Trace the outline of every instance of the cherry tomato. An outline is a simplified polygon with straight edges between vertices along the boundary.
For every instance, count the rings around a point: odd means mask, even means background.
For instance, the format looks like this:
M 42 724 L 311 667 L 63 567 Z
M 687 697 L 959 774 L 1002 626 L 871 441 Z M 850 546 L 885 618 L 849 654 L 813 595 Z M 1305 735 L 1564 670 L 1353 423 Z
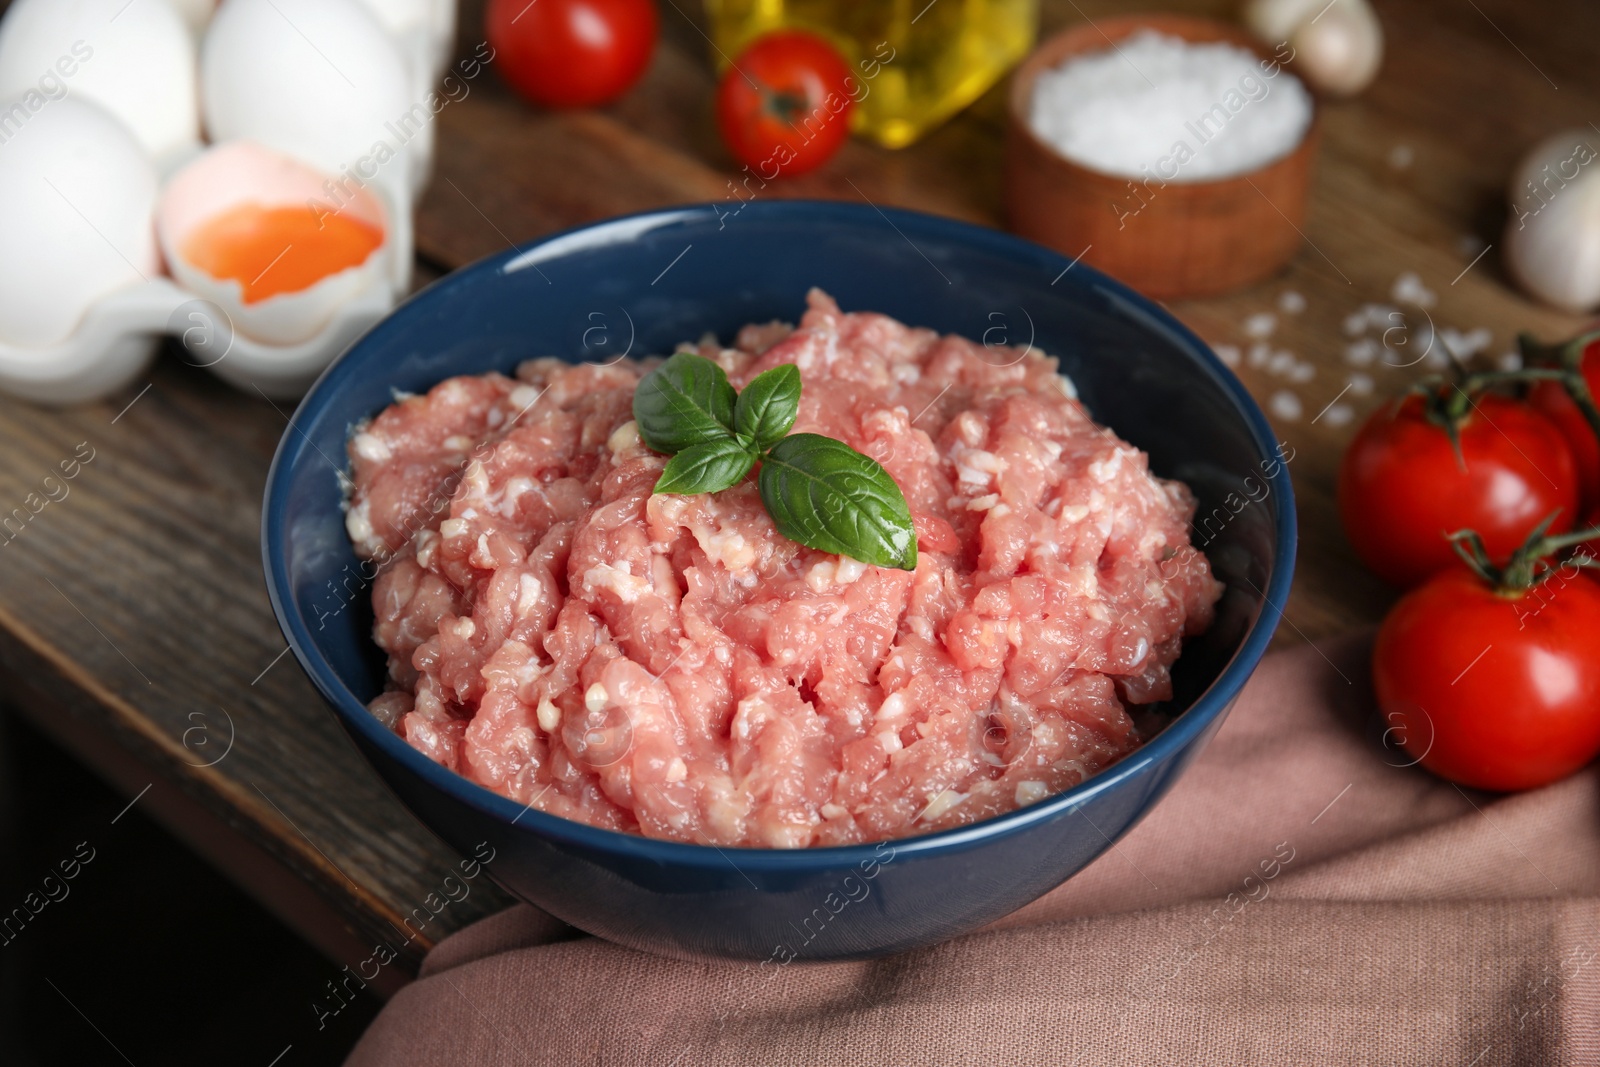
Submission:
M 1459 462 L 1444 429 L 1428 419 L 1422 397 L 1409 395 L 1397 407 L 1382 407 L 1360 428 L 1345 454 L 1338 478 L 1338 503 L 1345 532 L 1360 558 L 1375 573 L 1396 586 L 1409 587 L 1458 561 L 1444 535 L 1469 527 L 1479 531 L 1490 557 L 1500 562 L 1518 548 L 1536 525 L 1560 508 L 1550 534 L 1570 531 L 1578 517 L 1578 485 L 1572 452 L 1558 429 L 1545 416 L 1522 402 L 1494 394 L 1483 394 L 1457 425 L 1463 463 Z
M 1389 735 L 1426 768 L 1461 785 L 1503 791 L 1537 787 L 1573 773 L 1600 752 L 1600 656 L 1600 584 L 1574 566 L 1561 565 L 1541 583 L 1519 595 L 1500 593 L 1463 565 L 1441 573 L 1397 602 L 1379 631 L 1373 657 L 1374 688 Z
M 1600 509 L 1600 443 L 1580 410 L 1559 382 L 1538 382 L 1529 393 L 1529 402 L 1542 411 L 1559 427 L 1567 440 L 1577 463 L 1581 492 L 1586 508 Z M 1600 398 L 1600 341 L 1590 343 L 1585 349 L 1581 365 L 1581 371 L 1593 394 Z
M 847 137 L 853 100 L 849 89 L 854 83 L 849 66 L 836 49 L 821 37 L 800 30 L 781 30 L 762 36 L 743 51 L 724 74 L 717 91 L 716 110 L 720 131 L 732 155 L 764 180 L 805 173 L 833 157 Z
M 554 108 L 597 106 L 618 98 L 638 80 L 649 63 L 658 32 L 658 16 L 654 0 L 490 0 L 486 14 L 486 33 L 505 78 L 517 92 L 533 103 Z

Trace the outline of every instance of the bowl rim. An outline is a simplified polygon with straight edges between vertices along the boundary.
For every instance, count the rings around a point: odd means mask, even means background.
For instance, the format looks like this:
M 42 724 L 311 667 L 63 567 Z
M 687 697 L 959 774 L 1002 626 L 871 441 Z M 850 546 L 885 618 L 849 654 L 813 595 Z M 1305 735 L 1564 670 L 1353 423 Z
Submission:
M 1039 43 L 1019 65 L 1005 91 L 1005 124 L 1008 130 L 1051 164 L 1100 181 L 1109 187 L 1140 181 L 1141 177 L 1103 170 L 1064 154 L 1035 131 L 1029 117 L 1033 88 L 1040 75 L 1074 57 L 1110 47 L 1147 28 L 1192 43 L 1228 43 L 1254 52 L 1261 61 L 1277 61 L 1280 72 L 1300 80 L 1310 100 L 1311 116 L 1299 140 L 1287 152 L 1246 171 L 1199 180 L 1166 179 L 1161 188 L 1179 198 L 1204 198 L 1220 189 L 1240 186 L 1250 179 L 1291 167 L 1321 142 L 1322 102 L 1310 85 L 1242 26 L 1217 19 L 1175 12 L 1148 11 L 1122 14 L 1067 26 Z
M 300 427 L 329 404 L 359 349 L 383 342 L 421 307 L 455 290 L 539 259 L 532 253 L 560 242 L 559 254 L 607 245 L 674 224 L 717 220 L 716 203 L 697 203 L 616 216 L 555 232 L 452 271 L 409 298 L 349 346 L 318 378 L 296 409 L 279 442 L 266 478 L 261 523 L 262 563 L 272 610 L 297 661 L 347 730 L 358 735 L 428 785 L 510 829 L 519 828 L 563 845 L 649 863 L 704 870 L 731 867 L 741 875 L 819 873 L 882 860 L 885 846 L 893 859 L 962 852 L 1070 814 L 1092 799 L 1134 779 L 1146 766 L 1171 758 L 1206 732 L 1229 708 L 1264 655 L 1286 605 L 1296 557 L 1297 528 L 1293 489 L 1284 463 L 1270 478 L 1276 523 L 1275 556 L 1259 610 L 1239 646 L 1217 677 L 1156 737 L 1085 781 L 1036 803 L 968 825 L 924 835 L 839 846 L 787 849 L 683 843 L 597 827 L 522 805 L 434 762 L 376 719 L 340 679 L 316 645 L 289 585 L 284 540 L 288 474 L 311 441 Z M 1058 277 L 1077 262 L 1059 253 L 1002 231 L 941 216 L 904 209 L 826 200 L 747 201 L 743 210 L 778 220 L 801 218 L 816 225 L 883 226 L 923 234 L 1009 258 L 1036 262 L 1047 277 Z M 1112 298 L 1133 306 L 1192 355 L 1236 406 L 1263 460 L 1277 454 L 1278 438 L 1256 401 L 1207 344 L 1159 304 L 1084 264 L 1075 264 Z

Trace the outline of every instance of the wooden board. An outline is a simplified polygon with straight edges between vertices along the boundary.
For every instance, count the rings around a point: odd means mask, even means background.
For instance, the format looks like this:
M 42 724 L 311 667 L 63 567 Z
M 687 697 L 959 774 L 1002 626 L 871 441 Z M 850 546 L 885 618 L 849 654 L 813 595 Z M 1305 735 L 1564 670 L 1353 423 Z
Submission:
M 360 758 L 288 656 L 262 589 L 257 535 L 262 481 L 289 409 L 229 388 L 168 352 L 150 378 L 107 402 L 58 411 L 0 398 L 0 513 L 22 506 L 60 462 L 85 446 L 94 452 L 62 499 L 48 503 L 0 548 L 0 660 L 11 701 L 101 769 L 151 810 L 344 964 L 378 939 L 404 941 L 403 924 L 451 868 L 455 859 L 398 805 Z M 1490 329 L 1497 354 L 1520 328 L 1556 337 L 1577 327 L 1576 319 L 1539 309 L 1507 287 L 1496 247 L 1479 259 L 1466 238 L 1498 244 L 1504 176 L 1521 150 L 1546 133 L 1600 116 L 1600 84 L 1592 70 L 1600 7 L 1571 0 L 1531 8 L 1506 0 L 1465 3 L 1379 2 L 1391 49 L 1381 82 L 1361 101 L 1329 107 L 1304 249 L 1282 277 L 1222 299 L 1174 304 L 1177 313 L 1214 343 L 1243 345 L 1242 322 L 1293 289 L 1308 307 L 1283 321 L 1269 342 L 1315 367 L 1312 381 L 1290 385 L 1260 368 L 1240 372 L 1261 399 L 1292 386 L 1304 413 L 1278 425 L 1291 446 L 1304 535 L 1299 573 L 1280 641 L 1313 641 L 1376 621 L 1392 594 L 1357 568 L 1338 530 L 1331 485 L 1350 426 L 1313 418 L 1339 395 L 1360 415 L 1379 400 L 1349 393 L 1343 320 L 1366 301 L 1387 301 L 1396 276 L 1412 270 L 1439 298 L 1428 313 L 1439 327 Z M 663 4 L 663 41 L 645 83 L 615 108 L 550 115 L 523 107 L 486 74 L 439 116 L 437 175 L 419 210 L 418 255 L 428 275 L 553 231 L 630 210 L 730 196 L 731 167 L 709 119 L 712 77 L 700 28 L 670 2 Z M 896 154 L 854 142 L 824 171 L 775 186 L 762 195 L 834 197 L 915 208 L 996 225 L 1000 219 L 1001 94 L 996 91 L 920 144 Z M 506 897 L 482 885 L 410 940 L 397 981 L 439 935 L 505 904 Z M 1117 9 L 1109 2 L 1045 0 L 1044 31 Z M 1379 395 L 1393 392 L 1418 371 L 1368 367 Z M 480 41 L 478 4 L 463 12 L 462 54 Z M 1219 3 L 1171 4 L 1194 13 L 1225 13 Z

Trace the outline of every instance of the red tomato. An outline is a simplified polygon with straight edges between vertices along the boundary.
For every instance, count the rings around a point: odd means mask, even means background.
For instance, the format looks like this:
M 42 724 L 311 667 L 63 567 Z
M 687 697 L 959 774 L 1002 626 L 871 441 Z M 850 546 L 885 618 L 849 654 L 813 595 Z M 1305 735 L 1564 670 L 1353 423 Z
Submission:
M 653 0 L 489 0 L 486 16 L 486 33 L 504 76 L 514 89 L 533 103 L 552 108 L 597 106 L 619 97 L 639 79 L 649 62 L 658 32 L 658 16 Z
M 1445 571 L 1401 599 L 1385 620 L 1376 640 L 1373 663 L 1376 696 L 1390 736 L 1435 774 L 1468 786 L 1497 790 L 1527 789 L 1549 783 L 1582 767 L 1600 751 L 1600 645 L 1600 584 L 1574 567 L 1565 566 L 1520 596 L 1499 593 L 1464 566 Z
M 764 180 L 807 172 L 834 156 L 847 137 L 853 100 L 849 89 L 853 83 L 850 68 L 835 48 L 820 36 L 797 30 L 781 30 L 760 37 L 739 55 L 723 76 L 717 92 L 716 109 L 719 128 L 732 155 Z
M 1545 517 L 1560 508 L 1551 535 L 1571 530 L 1577 518 L 1579 496 L 1573 456 L 1560 431 L 1543 415 L 1522 402 L 1485 393 L 1457 426 L 1464 466 L 1458 462 L 1445 430 L 1428 420 L 1422 398 L 1414 395 L 1376 412 L 1358 431 L 1342 460 L 1338 483 L 1339 509 L 1346 534 L 1362 561 L 1381 578 L 1406 588 L 1458 561 L 1445 535 L 1469 527 L 1478 531 L 1492 560 L 1504 561 Z
M 1566 438 L 1576 460 L 1585 507 L 1592 509 L 1600 508 L 1600 443 L 1580 410 L 1559 382 L 1538 382 L 1529 393 L 1529 401 L 1555 422 Z M 1593 394 L 1600 398 L 1600 342 L 1592 342 L 1585 348 L 1580 370 Z

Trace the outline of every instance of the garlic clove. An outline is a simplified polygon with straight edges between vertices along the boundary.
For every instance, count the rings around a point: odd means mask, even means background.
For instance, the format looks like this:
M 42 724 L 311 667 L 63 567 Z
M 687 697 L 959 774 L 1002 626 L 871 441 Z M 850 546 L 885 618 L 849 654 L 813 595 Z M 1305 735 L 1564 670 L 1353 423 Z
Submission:
M 1527 293 L 1545 303 L 1571 312 L 1585 312 L 1600 304 L 1600 151 L 1600 141 L 1587 130 L 1569 130 L 1550 136 L 1534 147 L 1514 171 L 1509 192 L 1510 212 L 1502 245 L 1509 273 Z
M 1383 35 L 1381 25 L 1367 0 L 1249 0 L 1242 14 L 1246 26 L 1264 43 L 1273 48 L 1287 43 L 1293 51 L 1290 66 L 1313 88 L 1327 96 L 1350 97 L 1364 90 L 1376 77 L 1383 58 Z
M 1581 179 L 1600 151 L 1600 140 L 1589 128 L 1570 128 L 1544 138 L 1525 154 L 1512 174 L 1508 190 L 1509 205 L 1520 214 L 1535 212 L 1572 182 Z
M 1289 42 L 1294 51 L 1293 68 L 1318 90 L 1333 97 L 1351 97 L 1365 90 L 1375 78 L 1381 65 L 1383 53 L 1383 38 L 1381 26 L 1367 0 L 1335 0 L 1319 17 L 1300 26 L 1290 35 Z
M 202 34 L 215 13 L 218 0 L 169 0 L 170 5 L 177 10 L 196 37 Z
M 1294 31 L 1317 15 L 1328 0 L 1248 0 L 1241 16 L 1246 27 L 1264 43 L 1273 46 L 1286 42 Z

